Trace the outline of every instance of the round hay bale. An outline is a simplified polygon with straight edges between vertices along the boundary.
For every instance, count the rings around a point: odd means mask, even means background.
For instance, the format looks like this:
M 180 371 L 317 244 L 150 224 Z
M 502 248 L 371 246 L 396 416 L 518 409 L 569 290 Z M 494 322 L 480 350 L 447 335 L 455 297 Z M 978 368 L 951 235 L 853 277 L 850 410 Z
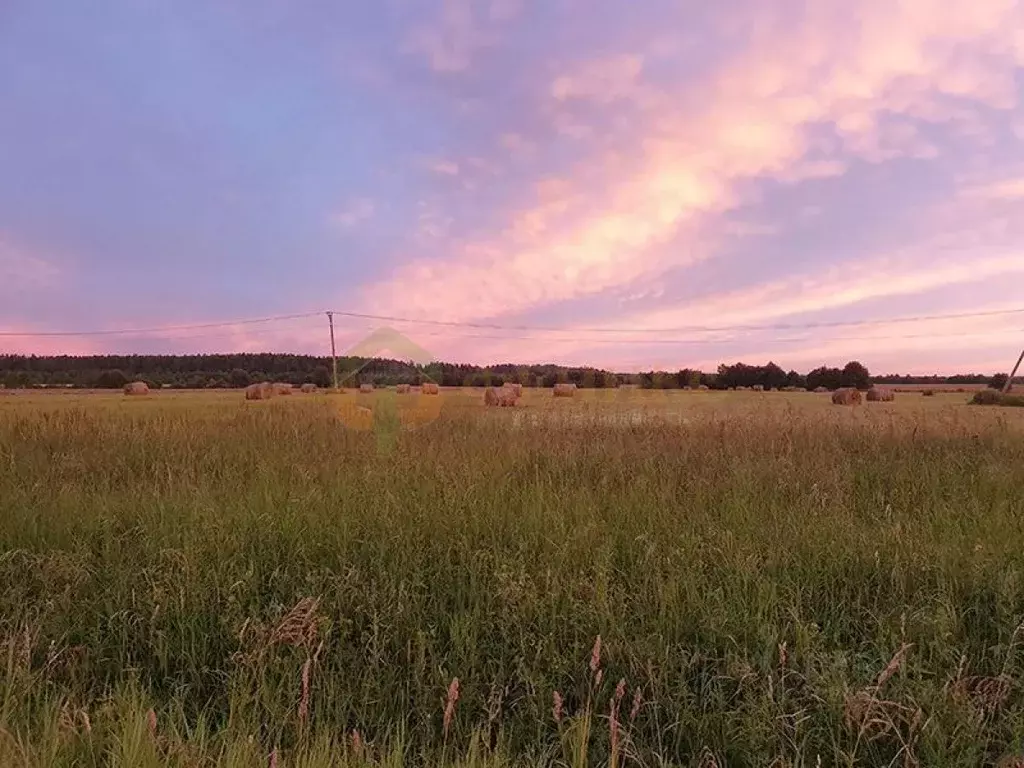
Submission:
M 553 392 L 554 397 L 574 397 L 576 390 L 576 384 L 571 382 L 569 383 L 557 383 L 554 385 Z
M 510 390 L 514 392 L 517 398 L 522 396 L 523 387 L 521 383 L 515 382 L 505 382 L 503 387 Z
M 276 394 L 273 385 L 267 382 L 261 382 L 252 384 L 245 388 L 245 400 L 262 400 L 269 399 Z
M 421 386 L 421 394 L 428 395 L 439 395 L 439 387 L 437 383 L 427 381 L 429 382 L 424 382 Z
M 124 395 L 145 395 L 149 393 L 149 386 L 145 382 L 139 381 L 135 381 L 124 386 Z
M 758 384 L 751 386 L 751 390 L 759 392 L 764 391 L 764 386 L 759 384 Z
M 819 387 L 813 389 L 813 393 L 825 394 L 829 392 L 828 388 L 823 386 L 819 386 Z
M 292 384 L 285 382 L 274 382 L 272 385 L 275 395 L 291 395 L 293 392 L 293 388 Z
M 895 394 L 891 389 L 882 387 L 873 387 L 866 393 L 866 400 L 869 402 L 890 402 L 895 400 Z
M 698 391 L 709 391 L 710 387 L 709 386 L 704 384 L 701 384 L 697 386 Z
M 484 390 L 484 404 L 487 406 L 493 406 L 508 407 L 515 406 L 518 398 L 515 392 L 512 388 L 500 387 L 502 388 L 489 387 Z
M 374 391 L 374 385 L 367 383 L 362 383 L 359 388 L 359 393 L 364 394 L 372 394 Z
M 318 389 L 317 385 L 312 383 L 307 382 L 301 385 L 300 389 L 301 393 L 305 394 L 309 394 L 316 393 Z
M 922 395 L 926 397 L 930 397 L 935 396 L 935 391 L 931 389 L 926 389 L 922 391 Z
M 832 395 L 832 400 L 833 404 L 844 405 L 856 405 L 861 404 L 863 398 L 860 391 L 852 388 L 842 388 L 835 391 Z
M 408 394 L 411 390 L 411 386 L 408 384 L 398 384 L 396 387 L 396 394 Z

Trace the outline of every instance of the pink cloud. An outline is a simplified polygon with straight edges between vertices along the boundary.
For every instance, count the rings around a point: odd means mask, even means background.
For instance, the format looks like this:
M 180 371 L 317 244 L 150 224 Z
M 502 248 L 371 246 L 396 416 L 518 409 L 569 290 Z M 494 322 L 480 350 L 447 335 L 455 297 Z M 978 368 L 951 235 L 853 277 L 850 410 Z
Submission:
M 643 52 L 611 55 L 560 73 L 548 84 L 541 112 L 592 150 L 552 200 L 538 186 L 534 200 L 508 215 L 508 225 L 487 237 L 458 244 L 449 259 L 414 261 L 364 292 L 366 306 L 418 316 L 459 320 L 521 312 L 540 305 L 583 298 L 710 257 L 711 251 L 671 253 L 656 246 L 694 234 L 697 227 L 742 203 L 744 181 L 766 177 L 793 181 L 842 175 L 849 161 L 841 157 L 814 157 L 810 127 L 833 125 L 845 155 L 878 163 L 894 157 L 930 158 L 935 151 L 910 120 L 966 124 L 951 97 L 998 109 L 1013 104 L 1013 72 L 1024 56 L 1016 31 L 1024 22 L 1019 5 L 1009 0 L 951 6 L 938 0 L 894 5 L 878 0 L 853 5 L 815 4 L 795 24 L 772 16 L 771 6 L 754 12 L 751 46 L 704 81 L 656 88 L 643 80 Z M 602 129 L 561 110 L 574 100 L 617 114 L 623 101 L 636 110 L 622 140 L 593 142 Z M 850 301 L 872 294 L 872 287 L 845 290 Z M 908 274 L 907 290 L 917 283 Z

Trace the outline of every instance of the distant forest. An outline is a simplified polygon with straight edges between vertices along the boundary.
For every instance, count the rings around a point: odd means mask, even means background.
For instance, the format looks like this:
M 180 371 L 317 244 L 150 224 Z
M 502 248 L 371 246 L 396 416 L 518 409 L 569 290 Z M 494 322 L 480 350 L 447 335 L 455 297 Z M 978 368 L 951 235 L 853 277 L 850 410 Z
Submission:
M 900 375 L 872 376 L 865 366 L 853 360 L 842 368 L 820 367 L 806 373 L 787 371 L 772 362 L 762 365 L 722 365 L 713 373 L 687 369 L 633 373 L 617 373 L 589 367 L 501 364 L 486 367 L 438 362 L 420 366 L 391 359 L 338 357 L 338 377 L 343 387 L 367 383 L 389 385 L 433 380 L 443 386 L 488 386 L 516 380 L 526 386 L 552 387 L 556 382 L 572 382 L 581 387 L 602 388 L 629 385 L 650 389 L 760 387 L 770 389 L 823 387 L 831 389 L 847 386 L 866 388 L 873 382 L 888 385 L 929 384 L 1002 386 L 1007 374 L 986 375 L 976 374 L 919 377 Z M 330 357 L 264 353 L 260 354 L 89 356 L 80 357 L 0 355 L 0 385 L 9 388 L 58 387 L 67 388 L 120 388 L 130 381 L 142 380 L 154 388 L 240 388 L 259 381 L 281 381 L 299 385 L 310 382 L 326 388 L 332 385 L 332 365 Z

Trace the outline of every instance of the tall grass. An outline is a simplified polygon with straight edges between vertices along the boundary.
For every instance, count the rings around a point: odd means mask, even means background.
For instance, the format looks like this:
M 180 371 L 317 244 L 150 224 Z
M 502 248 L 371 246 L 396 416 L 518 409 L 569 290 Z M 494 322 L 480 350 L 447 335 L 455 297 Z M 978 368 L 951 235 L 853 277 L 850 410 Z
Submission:
M 459 400 L 436 422 L 387 442 L 338 425 L 323 398 L 253 404 L 147 400 L 0 408 L 0 765 L 265 765 L 292 766 L 363 765 L 780 766 L 983 765 L 1024 750 L 1024 443 L 1016 423 L 989 418 L 986 409 L 868 410 L 774 407 L 742 415 L 709 407 L 690 419 L 660 418 L 655 408 L 639 423 L 601 419 L 612 407 L 573 399 L 500 414 Z M 546 416 L 512 428 L 523 412 Z

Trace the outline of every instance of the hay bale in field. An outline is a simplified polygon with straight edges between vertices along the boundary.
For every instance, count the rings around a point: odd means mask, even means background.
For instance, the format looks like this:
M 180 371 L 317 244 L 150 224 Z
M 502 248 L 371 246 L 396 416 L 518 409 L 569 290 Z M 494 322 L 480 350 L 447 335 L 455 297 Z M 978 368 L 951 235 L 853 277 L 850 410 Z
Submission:
M 518 397 L 512 388 L 500 387 L 487 387 L 484 392 L 484 404 L 487 406 L 511 407 L 516 405 Z
M 262 400 L 269 399 L 276 394 L 273 385 L 267 382 L 261 382 L 252 384 L 245 388 L 245 400 Z
M 439 387 L 437 383 L 433 382 L 424 382 L 421 386 L 421 394 L 428 395 L 439 395 Z
M 931 389 L 926 389 L 922 391 L 922 395 L 926 397 L 930 397 L 935 396 L 935 391 Z
M 575 383 L 566 383 L 557 383 L 554 385 L 553 392 L 554 397 L 573 397 L 576 391 L 576 387 Z
M 359 392 L 363 394 L 372 394 L 374 391 L 374 385 L 367 383 L 362 383 L 359 388 Z
M 891 389 L 882 387 L 873 387 L 867 391 L 866 400 L 870 402 L 890 402 L 895 400 L 895 394 Z
M 821 394 L 825 394 L 829 392 L 828 388 L 823 386 L 819 386 L 819 387 L 813 389 L 813 392 L 816 393 Z
M 407 384 L 398 384 L 396 387 L 396 394 L 409 394 L 411 391 L 411 385 Z
M 503 388 L 507 389 L 514 392 L 517 398 L 522 396 L 522 392 L 523 388 L 522 384 L 517 382 L 504 382 Z
M 149 386 L 145 382 L 139 381 L 135 381 L 124 386 L 124 395 L 145 395 L 149 393 Z
M 286 382 L 275 382 L 271 385 L 275 395 L 291 395 L 293 392 L 293 385 Z
M 751 390 L 759 392 L 764 391 L 764 386 L 759 384 L 758 384 L 751 386 Z
M 860 391 L 852 388 L 842 388 L 835 391 L 832 395 L 832 400 L 833 404 L 844 405 L 856 405 L 861 404 L 863 398 Z
M 312 383 L 307 382 L 301 385 L 300 391 L 304 394 L 308 394 L 317 393 L 318 389 L 317 385 Z
M 709 391 L 709 386 L 704 384 L 701 384 L 697 387 L 698 391 Z

